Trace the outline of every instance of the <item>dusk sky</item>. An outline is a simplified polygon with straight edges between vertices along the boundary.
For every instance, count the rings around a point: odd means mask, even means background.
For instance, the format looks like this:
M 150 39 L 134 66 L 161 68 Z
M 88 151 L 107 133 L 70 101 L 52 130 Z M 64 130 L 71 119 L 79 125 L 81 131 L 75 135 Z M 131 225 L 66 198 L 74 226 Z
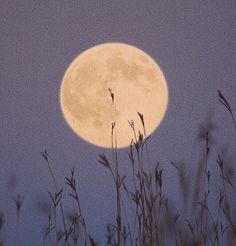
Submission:
M 170 166 L 171 161 L 184 162 L 193 171 L 199 160 L 198 156 L 200 149 L 199 143 L 196 139 L 200 124 L 210 118 L 217 126 L 214 134 L 215 144 L 211 154 L 212 166 L 216 165 L 215 161 L 217 154 L 226 151 L 228 159 L 236 161 L 235 140 L 236 136 L 230 116 L 223 106 L 218 101 L 217 90 L 221 90 L 232 106 L 232 110 L 236 113 L 236 1 L 191 1 L 119 0 L 115 1 L 101 0 L 67 0 L 47 1 L 25 0 L 21 1 L 9 0 L 0 2 L 0 112 L 1 116 L 0 131 L 0 209 L 6 216 L 6 228 L 0 236 L 9 245 L 13 245 L 11 233 L 14 229 L 16 217 L 13 197 L 20 193 L 24 198 L 18 234 L 18 245 L 42 245 L 42 227 L 47 221 L 47 217 L 39 213 L 35 205 L 42 199 L 49 199 L 48 191 L 54 192 L 52 180 L 46 164 L 39 152 L 46 149 L 58 184 L 65 187 L 65 176 L 69 176 L 71 167 L 75 167 L 76 176 L 83 210 L 90 232 L 97 241 L 103 242 L 107 223 L 114 221 L 115 202 L 112 182 L 109 172 L 98 163 L 98 154 L 104 153 L 110 156 L 112 151 L 91 145 L 80 138 L 70 129 L 63 117 L 60 106 L 59 93 L 63 76 L 68 66 L 77 55 L 89 48 L 102 43 L 119 42 L 134 45 L 148 54 L 159 64 L 167 81 L 169 92 L 169 102 L 166 114 L 160 126 L 152 135 L 149 146 L 153 165 L 159 161 L 164 170 L 166 179 L 170 180 L 164 189 L 172 200 L 178 199 L 176 171 Z M 121 172 L 128 176 L 130 167 L 127 161 L 127 148 L 119 150 L 119 156 Z M 9 190 L 8 181 L 16 175 L 16 188 Z

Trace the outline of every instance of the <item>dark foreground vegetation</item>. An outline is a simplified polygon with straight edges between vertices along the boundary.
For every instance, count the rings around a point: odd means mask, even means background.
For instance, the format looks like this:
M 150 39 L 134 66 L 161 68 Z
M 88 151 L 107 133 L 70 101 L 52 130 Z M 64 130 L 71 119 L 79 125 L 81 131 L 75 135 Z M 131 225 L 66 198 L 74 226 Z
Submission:
M 215 169 L 211 170 L 212 165 L 209 165 L 209 158 L 214 142 L 212 141 L 214 126 L 213 122 L 207 122 L 201 126 L 198 136 L 204 150 L 201 156 L 201 160 L 194 173 L 190 172 L 186 166 L 180 163 L 171 162 L 172 167 L 176 170 L 180 187 L 178 196 L 182 202 L 182 207 L 173 203 L 167 196 L 165 192 L 165 184 L 169 181 L 164 179 L 164 170 L 157 164 L 150 163 L 150 155 L 148 145 L 149 137 L 146 133 L 144 116 L 138 112 L 143 128 L 142 132 L 137 132 L 133 122 L 128 122 L 133 132 L 133 139 L 127 153 L 127 157 L 132 168 L 132 173 L 126 177 L 120 174 L 119 169 L 118 154 L 116 144 L 116 126 L 114 121 L 111 127 L 111 138 L 112 154 L 110 158 L 103 154 L 99 155 L 98 162 L 111 174 L 115 189 L 116 212 L 114 216 L 115 220 L 109 223 L 104 234 L 106 238 L 106 245 L 113 246 L 151 246 L 176 245 L 180 246 L 203 245 L 236 245 L 236 184 L 233 173 L 232 163 L 227 163 L 221 153 L 214 157 L 215 161 Z M 49 192 L 52 209 L 52 213 L 47 215 L 47 225 L 44 230 L 42 245 L 83 245 L 90 246 L 101 245 L 89 232 L 80 202 L 80 198 L 76 183 L 75 170 L 72 169 L 69 176 L 65 178 L 65 183 L 70 190 L 69 196 L 59 187 L 54 176 L 47 151 L 40 153 L 47 164 L 54 186 L 54 192 Z M 226 109 L 230 118 L 236 134 L 236 125 L 232 108 L 222 93 L 218 90 L 218 100 Z M 18 219 L 24 199 L 20 196 L 14 198 Z M 73 212 L 67 213 L 62 205 L 73 200 Z M 3 213 L 0 213 L 0 236 L 6 218 Z M 133 179 L 127 183 L 127 177 Z M 9 245 L 2 241 L 0 245 Z

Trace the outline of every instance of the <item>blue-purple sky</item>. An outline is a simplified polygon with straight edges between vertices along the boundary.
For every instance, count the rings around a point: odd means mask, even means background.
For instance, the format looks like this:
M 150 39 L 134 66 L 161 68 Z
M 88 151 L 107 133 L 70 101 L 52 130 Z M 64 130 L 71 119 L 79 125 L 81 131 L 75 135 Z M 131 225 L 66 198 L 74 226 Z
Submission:
M 236 1 L 195 1 L 119 0 L 115 1 L 101 0 L 59 0 L 55 1 L 17 0 L 9 0 L 0 2 L 0 112 L 1 116 L 0 131 L 0 207 L 6 214 L 6 231 L 2 238 L 11 242 L 9 231 L 14 227 L 15 214 L 12 196 L 19 193 L 25 196 L 22 212 L 19 245 L 42 245 L 41 226 L 47 219 L 36 212 L 35 205 L 37 200 L 48 196 L 47 192 L 54 190 L 46 164 L 40 156 L 42 150 L 47 149 L 57 181 L 64 186 L 64 177 L 69 174 L 70 167 L 75 166 L 78 176 L 78 183 L 85 215 L 90 231 L 98 241 L 103 241 L 106 224 L 114 220 L 114 187 L 110 185 L 111 179 L 108 172 L 98 164 L 98 154 L 104 152 L 109 155 L 109 150 L 104 150 L 88 144 L 76 136 L 69 128 L 63 118 L 59 103 L 59 90 L 63 74 L 70 63 L 79 53 L 95 45 L 106 42 L 121 42 L 137 46 L 152 56 L 161 67 L 167 80 L 169 89 L 169 105 L 166 116 L 158 129 L 153 135 L 150 145 L 150 150 L 153 155 L 153 160 L 160 161 L 166 171 L 165 175 L 170 181 L 166 189 L 175 200 L 172 190 L 175 185 L 175 174 L 170 165 L 170 161 L 184 161 L 191 169 L 197 164 L 199 151 L 196 142 L 196 137 L 199 124 L 205 120 L 210 111 L 213 120 L 218 126 L 215 148 L 212 154 L 212 161 L 220 149 L 229 147 L 229 158 L 236 160 L 235 147 L 231 145 L 235 138 L 229 115 L 217 101 L 217 90 L 220 89 L 229 100 L 236 113 Z M 8 177 L 14 173 L 17 177 L 17 188 L 10 194 L 6 186 Z M 121 168 L 126 174 L 127 166 L 126 149 L 120 151 Z

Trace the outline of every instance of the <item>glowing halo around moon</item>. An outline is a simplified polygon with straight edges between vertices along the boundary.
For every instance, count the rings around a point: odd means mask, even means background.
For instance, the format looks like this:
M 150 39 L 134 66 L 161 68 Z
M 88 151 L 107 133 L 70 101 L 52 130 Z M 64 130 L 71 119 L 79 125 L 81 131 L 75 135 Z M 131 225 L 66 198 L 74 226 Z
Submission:
M 85 51 L 75 58 L 66 71 L 63 78 L 60 90 L 60 103 L 63 114 L 66 121 L 73 131 L 83 139 L 92 144 L 102 147 L 111 148 L 111 127 L 113 122 L 116 122 L 117 147 L 122 148 L 130 145 L 132 138 L 134 138 L 132 130 L 128 122 L 133 120 L 136 131 L 143 132 L 143 128 L 137 112 L 143 113 L 147 135 L 153 132 L 160 124 L 165 114 L 168 103 L 168 87 L 164 76 L 160 68 L 150 56 L 141 50 L 133 46 L 121 43 L 107 43 L 95 46 Z

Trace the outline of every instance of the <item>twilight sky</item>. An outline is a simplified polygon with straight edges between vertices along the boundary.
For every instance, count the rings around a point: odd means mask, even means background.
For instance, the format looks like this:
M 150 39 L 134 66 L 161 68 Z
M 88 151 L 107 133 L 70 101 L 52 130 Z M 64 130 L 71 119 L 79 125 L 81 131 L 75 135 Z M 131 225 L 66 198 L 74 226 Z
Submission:
M 110 154 L 109 150 L 105 150 L 91 145 L 78 138 L 70 129 L 63 118 L 59 103 L 59 90 L 63 74 L 70 63 L 79 53 L 95 45 L 107 42 L 121 42 L 134 45 L 148 53 L 160 66 L 165 75 L 169 89 L 169 104 L 166 115 L 161 125 L 151 138 L 150 149 L 154 163 L 158 160 L 166 170 L 165 175 L 170 181 L 165 190 L 173 199 L 177 198 L 173 191 L 176 182 L 175 174 L 170 165 L 171 161 L 184 161 L 192 170 L 197 163 L 199 150 L 196 138 L 199 124 L 204 121 L 211 111 L 212 119 L 217 125 L 215 149 L 212 158 L 213 162 L 217 153 L 229 147 L 229 158 L 236 160 L 236 152 L 231 143 L 236 141 L 229 115 L 217 101 L 217 90 L 220 89 L 229 100 L 235 113 L 236 111 L 236 1 L 191 1 L 119 0 L 115 1 L 101 0 L 67 0 L 47 1 L 25 0 L 21 1 L 11 0 L 0 2 L 0 112 L 1 116 L 0 141 L 0 208 L 7 216 L 7 228 L 2 238 L 11 240 L 9 234 L 14 226 L 15 214 L 12 196 L 19 193 L 25 196 L 22 213 L 20 232 L 19 245 L 42 245 L 41 226 L 47 220 L 34 208 L 37 201 L 48 196 L 48 191 L 53 191 L 53 185 L 46 164 L 40 156 L 42 150 L 47 149 L 57 181 L 64 186 L 64 177 L 68 175 L 71 167 L 75 166 L 78 177 L 78 184 L 85 216 L 91 233 L 99 242 L 103 241 L 106 223 L 113 221 L 114 207 L 114 187 L 110 184 L 111 178 L 108 172 L 98 164 L 98 154 L 103 153 Z M 8 176 L 17 175 L 17 187 L 11 194 L 7 187 Z M 127 148 L 119 152 L 123 174 L 127 171 Z

